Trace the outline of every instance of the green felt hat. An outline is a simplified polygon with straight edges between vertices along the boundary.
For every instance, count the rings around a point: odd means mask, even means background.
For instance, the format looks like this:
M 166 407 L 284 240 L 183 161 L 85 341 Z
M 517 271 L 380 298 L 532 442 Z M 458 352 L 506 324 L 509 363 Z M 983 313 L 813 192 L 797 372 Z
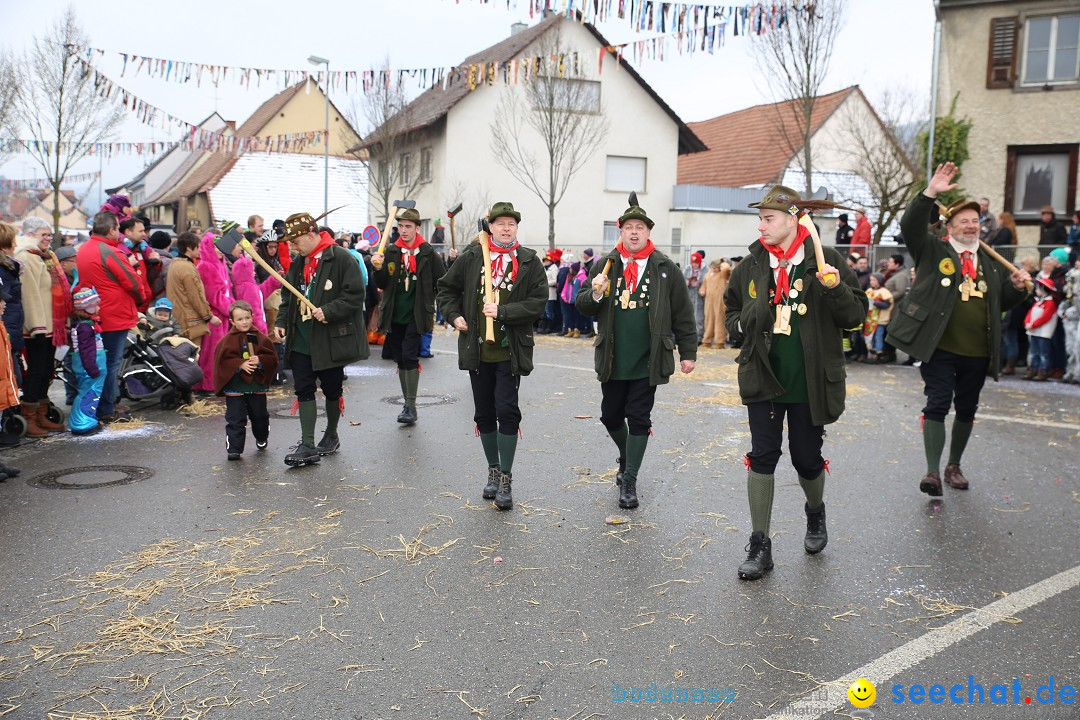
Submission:
M 415 208 L 409 208 L 403 210 L 397 214 L 396 218 L 397 222 L 402 220 L 412 222 L 418 225 L 420 224 L 420 214 Z
M 799 215 L 799 209 L 796 204 L 801 201 L 801 197 L 798 192 L 788 187 L 781 185 L 774 185 L 760 202 L 748 204 L 748 208 L 770 209 L 788 212 L 793 215 Z
M 496 202 L 492 207 L 489 213 L 488 218 L 489 222 L 492 222 L 498 218 L 504 216 L 514 218 L 516 222 L 521 223 L 521 214 L 515 210 L 513 204 L 509 202 Z

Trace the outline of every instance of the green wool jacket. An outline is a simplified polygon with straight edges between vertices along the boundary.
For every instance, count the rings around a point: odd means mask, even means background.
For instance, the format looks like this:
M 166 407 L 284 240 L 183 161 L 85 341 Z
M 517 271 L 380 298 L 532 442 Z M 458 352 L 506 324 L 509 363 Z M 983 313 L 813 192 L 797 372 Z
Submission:
M 845 410 L 846 388 L 846 370 L 843 352 L 843 336 L 846 328 L 861 326 L 867 314 L 868 300 L 860 288 L 856 277 L 838 252 L 829 247 L 823 248 L 825 261 L 839 270 L 842 281 L 832 289 L 825 288 L 815 277 L 818 267 L 809 238 L 806 242 L 806 268 L 803 291 L 797 299 L 807 305 L 808 312 L 799 318 L 800 337 L 803 350 L 811 415 L 814 426 L 834 423 Z M 781 396 L 784 390 L 772 370 L 769 355 L 775 311 L 769 297 L 772 274 L 768 252 L 759 240 L 750 246 L 748 255 L 734 270 L 724 296 L 727 330 L 733 340 L 743 344 L 737 357 L 739 390 L 743 404 L 769 401 Z
M 904 352 L 924 361 L 932 356 L 943 335 L 951 314 L 958 300 L 961 260 L 949 242 L 930 236 L 929 227 L 936 201 L 920 192 L 909 204 L 901 221 L 902 233 L 915 265 L 916 279 L 897 309 L 893 312 L 887 334 L 887 341 Z M 1029 293 L 1013 287 L 1009 271 L 991 258 L 980 246 L 977 263 L 986 280 L 987 329 L 991 354 L 988 373 L 997 380 L 1001 349 L 1001 313 L 1023 302 Z M 943 278 L 950 278 L 948 286 L 941 285 Z
M 346 250 L 334 245 L 324 249 L 313 279 L 310 297 L 313 304 L 324 311 L 326 323 L 312 320 L 311 343 L 312 367 L 316 371 L 343 366 L 370 357 L 363 312 L 365 294 L 365 284 L 357 260 Z M 299 302 L 291 292 L 283 289 L 281 306 L 275 324 L 286 332 L 285 367 L 291 367 L 290 360 L 296 324 L 299 319 Z M 298 256 L 292 263 L 285 279 L 298 290 L 303 281 L 304 258 Z
M 505 325 L 511 357 L 511 368 L 514 375 L 527 376 L 533 369 L 534 334 L 533 325 L 543 315 L 548 295 L 546 273 L 535 251 L 520 245 L 517 251 L 519 266 L 517 279 L 509 293 L 507 301 L 500 304 L 495 322 Z M 472 243 L 462 250 L 438 283 L 438 303 L 444 317 L 451 325 L 459 317 L 463 317 L 468 325 L 468 331 L 458 333 L 459 368 L 468 371 L 478 369 L 480 365 L 480 345 L 484 340 L 485 319 L 480 310 L 480 287 L 484 262 L 482 249 L 478 243 Z
M 650 334 L 649 367 L 649 383 L 654 386 L 667 383 L 675 370 L 674 351 L 677 345 L 681 360 L 697 361 L 697 334 L 693 307 L 683 274 L 673 261 L 657 250 L 650 255 L 647 267 L 651 295 L 648 311 Z M 618 250 L 613 250 L 604 257 L 594 262 L 588 283 L 584 284 L 575 300 L 576 307 L 583 315 L 597 316 L 597 335 L 594 341 L 594 363 L 599 382 L 607 382 L 611 376 L 615 346 L 614 327 L 614 313 L 617 302 L 614 292 L 615 282 L 611 283 L 611 293 L 594 301 L 591 282 L 603 269 L 608 259 L 613 261 L 608 281 L 617 279 L 623 275 L 623 260 Z
M 421 334 L 433 331 L 437 284 L 446 271 L 442 258 L 435 252 L 430 243 L 423 242 L 416 257 L 417 281 L 414 296 L 414 317 L 418 330 Z M 383 290 L 380 306 L 379 325 L 380 332 L 389 333 L 397 287 L 396 275 L 391 275 L 390 268 L 393 267 L 395 273 L 400 272 L 402 257 L 401 247 L 387 243 L 381 268 L 376 270 L 374 274 L 376 285 Z

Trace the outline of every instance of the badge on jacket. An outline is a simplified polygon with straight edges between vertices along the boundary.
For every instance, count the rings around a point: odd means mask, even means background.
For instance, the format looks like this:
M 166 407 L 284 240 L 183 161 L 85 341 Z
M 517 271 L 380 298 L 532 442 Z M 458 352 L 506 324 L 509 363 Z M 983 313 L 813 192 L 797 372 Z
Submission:
M 332 289 L 333 285 L 332 281 L 329 279 L 327 279 L 324 286 L 324 291 L 329 291 Z
M 951 258 L 943 258 L 939 264 L 939 270 L 942 274 L 947 275 L 951 275 L 955 273 L 955 266 Z
M 756 282 L 751 278 L 748 288 L 748 294 L 751 299 L 756 299 L 757 297 Z

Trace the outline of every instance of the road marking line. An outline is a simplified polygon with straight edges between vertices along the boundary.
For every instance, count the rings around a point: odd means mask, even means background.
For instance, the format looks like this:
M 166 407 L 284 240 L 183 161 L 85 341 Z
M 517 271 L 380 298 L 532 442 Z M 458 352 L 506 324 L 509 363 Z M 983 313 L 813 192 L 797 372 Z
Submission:
M 1080 432 L 1080 425 L 1074 424 L 1012 417 L 982 414 L 977 414 L 977 419 L 982 420 L 990 420 L 1004 422 L 1024 424 L 1042 427 L 1052 427 L 1072 430 Z
M 984 607 L 970 612 L 940 628 L 904 644 L 866 665 L 843 676 L 823 687 L 826 694 L 825 698 L 807 697 L 788 706 L 779 712 L 769 716 L 765 720 L 815 720 L 847 704 L 847 687 L 860 678 L 865 678 L 878 687 L 878 697 L 884 699 L 887 695 L 881 687 L 896 675 L 930 658 L 954 644 L 1057 595 L 1080 585 L 1080 566 L 1076 566 L 1015 592 Z

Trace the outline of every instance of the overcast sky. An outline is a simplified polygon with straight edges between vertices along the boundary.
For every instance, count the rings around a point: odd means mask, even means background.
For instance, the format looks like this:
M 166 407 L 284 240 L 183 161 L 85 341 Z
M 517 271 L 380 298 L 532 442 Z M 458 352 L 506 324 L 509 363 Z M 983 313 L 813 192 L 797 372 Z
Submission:
M 530 22 L 528 0 L 303 0 L 271 0 L 255 5 L 214 0 L 150 0 L 126 5 L 100 0 L 78 0 L 76 14 L 94 46 L 135 54 L 222 65 L 307 70 L 309 54 L 331 59 L 331 70 L 377 68 L 388 57 L 392 67 L 450 66 L 507 36 L 514 21 Z M 928 99 L 932 61 L 933 8 L 930 0 L 848 0 L 846 23 L 836 48 L 825 92 L 858 83 L 873 103 L 887 87 L 906 89 Z M 637 69 L 662 98 L 687 122 L 702 120 L 772 100 L 755 73 L 747 38 L 728 35 L 727 44 L 713 53 L 642 62 Z M 216 109 L 227 119 L 243 122 L 263 101 L 282 88 L 273 83 L 248 92 L 227 81 L 217 91 L 205 82 L 201 87 L 121 74 L 119 58 L 108 55 L 95 62 L 101 71 L 144 100 L 194 125 Z M 18 51 L 62 13 L 69 0 L 0 1 L 0 47 Z M 139 141 L 178 139 L 179 133 L 149 127 L 129 116 L 112 140 Z M 120 185 L 143 169 L 144 160 L 122 156 L 104 164 L 105 186 Z M 43 176 L 29 155 L 16 155 L 0 169 L 0 174 L 15 180 Z M 600 25 L 599 30 L 614 44 L 640 39 L 623 20 Z M 96 172 L 98 159 L 83 160 L 72 173 Z M 350 101 L 342 93 L 330 97 L 346 114 Z

